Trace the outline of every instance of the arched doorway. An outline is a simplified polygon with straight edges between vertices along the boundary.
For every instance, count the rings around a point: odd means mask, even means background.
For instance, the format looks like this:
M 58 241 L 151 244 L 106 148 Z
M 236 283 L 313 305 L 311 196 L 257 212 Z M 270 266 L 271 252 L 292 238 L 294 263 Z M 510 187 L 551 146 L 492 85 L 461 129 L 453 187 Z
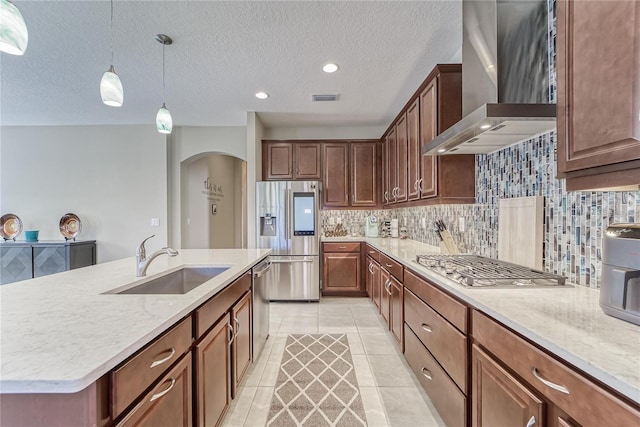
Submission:
M 181 247 L 187 249 L 246 248 L 246 162 L 236 157 L 218 153 L 202 153 L 184 160 L 181 165 Z

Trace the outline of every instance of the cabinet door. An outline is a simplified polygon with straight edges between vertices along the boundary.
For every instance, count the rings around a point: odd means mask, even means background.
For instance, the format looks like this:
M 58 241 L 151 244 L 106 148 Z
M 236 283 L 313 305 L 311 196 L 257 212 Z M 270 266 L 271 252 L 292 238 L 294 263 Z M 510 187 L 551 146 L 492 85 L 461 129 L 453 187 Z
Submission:
M 558 172 L 562 173 L 640 159 L 640 59 L 640 2 L 633 0 L 612 2 L 598 1 L 577 1 L 557 0 L 557 86 Z M 626 184 L 639 184 L 635 181 Z M 639 167 L 637 161 L 634 169 Z
M 361 271 L 360 253 L 323 253 L 323 291 L 360 291 Z
M 372 264 L 372 269 L 373 273 L 371 274 L 372 278 L 372 299 L 377 308 L 380 309 L 381 287 L 380 266 L 377 262 L 373 261 Z
M 437 136 L 438 132 L 438 108 L 437 77 L 424 88 L 420 95 L 420 145 L 421 147 Z M 421 156 L 421 173 L 420 190 L 421 198 L 429 198 L 437 195 L 437 156 Z
M 525 426 L 537 426 L 543 424 L 544 402 L 531 392 L 527 386 L 519 381 L 506 371 L 495 361 L 474 344 L 472 350 L 472 367 L 473 371 L 472 382 L 472 427 L 502 427 Z
M 294 150 L 294 179 L 307 180 L 321 180 L 321 160 L 320 143 L 297 143 L 293 144 Z
M 192 427 L 192 389 L 191 356 L 188 352 L 177 365 L 166 374 L 163 378 L 116 426 L 120 427 L 140 427 L 173 426 Z
M 195 348 L 194 352 L 195 362 L 195 376 L 197 395 L 196 399 L 197 421 L 196 426 L 201 427 L 211 427 L 219 425 L 231 401 L 231 380 L 232 376 L 231 367 L 231 344 L 230 339 L 233 334 L 229 314 L 226 314 L 203 339 Z
M 377 182 L 376 177 L 377 173 L 376 162 L 376 144 L 363 142 L 361 143 L 350 143 L 351 161 L 351 206 L 364 206 L 375 207 L 377 204 Z
M 331 207 L 348 207 L 349 203 L 348 150 L 348 143 L 335 143 L 337 144 L 326 143 L 322 144 L 323 170 L 323 190 L 324 206 Z
M 388 146 L 388 135 L 384 135 L 382 139 L 381 144 L 382 155 L 381 192 L 381 199 L 384 206 L 388 205 L 390 202 L 390 192 L 389 169 Z
M 407 121 L 406 114 L 403 114 L 398 121 L 396 125 L 397 168 L 396 171 L 397 176 L 396 193 L 396 202 L 402 202 L 407 201 L 407 172 L 408 152 L 407 129 Z
M 232 398 L 235 398 L 238 387 L 251 363 L 252 345 L 251 306 L 251 290 L 232 307 L 231 313 L 234 329 L 234 338 L 232 344 L 233 366 Z
M 403 341 L 403 288 L 402 284 L 392 277 L 390 277 L 390 285 L 388 288 L 390 292 L 389 299 L 390 297 L 390 315 L 389 317 L 390 327 L 392 334 L 400 346 L 401 349 L 404 350 Z
M 0 285 L 33 278 L 32 251 L 32 246 L 18 246 L 14 247 L 10 246 L 4 246 L 0 248 L 0 267 L 1 271 L 0 278 Z
M 39 277 L 60 272 L 65 271 L 67 263 L 66 256 L 66 249 L 64 245 L 56 246 L 33 246 L 33 271 L 34 277 Z
M 380 268 L 380 279 L 381 283 L 380 290 L 380 312 L 388 327 L 390 320 L 390 291 L 388 288 L 390 285 L 390 274 L 384 268 Z
M 386 150 L 387 172 L 387 190 L 388 204 L 394 204 L 397 200 L 396 192 L 398 183 L 397 170 L 397 155 L 396 132 L 395 126 L 388 134 L 386 140 Z
M 293 179 L 292 165 L 293 159 L 293 144 L 284 142 L 265 142 L 263 145 L 263 180 L 288 180 Z
M 94 243 L 87 244 L 73 245 L 67 246 L 67 265 L 68 269 L 74 269 L 97 264 L 96 263 L 96 244 Z
M 408 107 L 406 115 L 407 119 L 407 148 L 408 152 L 407 179 L 407 200 L 415 200 L 420 198 L 420 192 L 419 183 L 422 157 L 420 147 L 420 133 L 419 98 L 416 98 L 414 102 Z
M 373 277 L 373 262 L 370 257 L 366 257 L 366 263 L 367 271 L 364 273 L 366 274 L 365 281 L 365 287 L 367 295 L 372 301 L 373 299 L 372 291 Z

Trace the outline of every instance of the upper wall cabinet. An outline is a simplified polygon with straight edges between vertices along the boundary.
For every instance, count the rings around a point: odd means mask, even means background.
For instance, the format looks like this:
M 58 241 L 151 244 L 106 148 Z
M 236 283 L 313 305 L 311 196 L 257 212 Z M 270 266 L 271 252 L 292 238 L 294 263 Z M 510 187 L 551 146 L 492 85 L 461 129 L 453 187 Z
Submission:
M 567 190 L 599 189 L 632 186 L 636 188 L 640 187 L 640 2 L 633 0 L 611 2 L 557 0 L 557 88 L 558 170 L 559 176 L 567 178 Z
M 349 178 L 348 174 L 349 166 L 349 146 L 345 143 L 324 143 L 322 146 L 322 157 L 324 166 L 323 171 L 323 187 L 322 189 L 324 206 L 331 207 L 349 207 Z
M 265 141 L 263 144 L 263 180 L 319 180 L 322 178 L 320 144 L 319 142 L 271 141 Z
M 475 203 L 475 155 L 422 156 L 421 147 L 462 118 L 462 73 L 460 64 L 442 64 L 436 66 L 418 89 L 383 137 L 384 145 L 384 171 L 382 197 L 385 205 L 423 200 L 419 204 L 468 203 Z

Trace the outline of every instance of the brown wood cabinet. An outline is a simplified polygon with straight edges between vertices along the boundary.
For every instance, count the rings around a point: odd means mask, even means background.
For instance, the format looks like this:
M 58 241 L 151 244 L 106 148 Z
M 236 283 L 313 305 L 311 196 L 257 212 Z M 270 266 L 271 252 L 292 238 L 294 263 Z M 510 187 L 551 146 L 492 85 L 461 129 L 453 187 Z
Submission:
M 418 145 L 418 154 L 421 159 L 421 168 L 418 186 L 420 191 L 420 198 L 429 198 L 434 197 L 438 194 L 437 187 L 437 156 L 422 156 L 421 151 L 422 146 L 433 139 L 438 135 L 438 96 L 437 85 L 438 81 L 436 77 L 428 83 L 419 96 L 420 104 L 420 142 Z
M 161 380 L 158 384 L 147 393 L 144 397 L 121 421 L 116 424 L 117 427 L 154 427 L 163 425 L 181 427 L 189 427 L 193 426 L 191 356 L 187 353 Z
M 640 3 L 634 0 L 610 2 L 598 1 L 579 1 L 557 0 L 557 134 L 558 140 L 557 149 L 558 175 L 567 178 L 566 190 L 602 189 L 629 186 L 634 189 L 640 189 L 640 90 L 638 85 L 640 74 Z
M 262 149 L 263 164 L 262 167 L 264 180 L 289 180 L 293 179 L 293 144 L 290 142 L 263 142 Z
M 373 302 L 379 311 L 380 308 L 381 288 L 380 269 L 380 265 L 370 256 L 368 256 L 367 259 L 368 270 L 366 279 L 367 283 L 367 290 L 370 297 Z
M 323 175 L 323 205 L 326 207 L 349 207 L 349 146 L 345 143 L 322 143 L 322 149 Z
M 360 243 L 348 242 L 350 243 L 323 243 L 322 258 L 323 263 L 322 268 L 323 273 L 322 294 L 326 296 L 346 295 L 351 296 L 365 296 L 366 292 L 364 287 L 365 283 L 362 279 L 361 267 L 362 261 Z
M 388 328 L 390 316 L 390 297 L 387 287 L 390 282 L 390 273 L 384 268 L 380 268 L 380 280 L 381 284 L 380 299 L 380 313 L 385 323 Z
M 414 102 L 407 108 L 406 116 L 407 120 L 407 201 L 420 199 L 421 195 L 420 193 L 421 161 L 422 156 L 420 150 L 420 99 L 416 98 Z
M 396 172 L 397 176 L 396 181 L 396 188 L 394 196 L 395 203 L 398 203 L 407 201 L 407 184 L 408 162 L 407 120 L 406 113 L 400 116 L 396 124 Z
M 539 398 L 526 386 L 511 375 L 478 347 L 474 344 L 472 352 L 473 383 L 472 388 L 472 427 L 503 427 L 544 425 L 544 402 Z
M 296 143 L 292 145 L 294 150 L 293 161 L 293 167 L 294 179 L 303 180 L 319 180 L 322 178 L 321 173 L 321 156 L 320 143 Z
M 212 330 L 208 332 L 202 341 L 194 348 L 196 388 L 197 392 L 196 399 L 197 427 L 219 426 L 231 402 L 232 376 L 232 363 L 231 340 L 233 333 L 230 314 L 225 314 L 215 325 Z
M 386 171 L 384 187 L 383 198 L 385 205 L 391 205 L 396 203 L 397 197 L 395 194 L 398 183 L 397 178 L 397 154 L 396 131 L 395 124 L 383 138 L 385 154 L 384 159 L 385 163 L 383 167 Z
M 402 351 L 404 351 L 403 328 L 404 315 L 403 314 L 403 285 L 395 277 L 391 276 L 387 290 L 389 294 L 390 313 L 389 318 L 389 327 L 392 334 Z
M 251 300 L 252 293 L 249 291 L 231 308 L 231 317 L 233 322 L 234 336 L 232 344 L 233 366 L 232 368 L 233 372 L 232 390 L 231 392 L 232 398 L 236 397 L 239 386 L 251 363 L 252 347 Z
M 378 176 L 377 143 L 365 142 L 352 142 L 350 145 L 350 159 L 351 169 L 350 180 L 351 196 L 350 205 L 353 207 L 376 207 L 378 204 Z

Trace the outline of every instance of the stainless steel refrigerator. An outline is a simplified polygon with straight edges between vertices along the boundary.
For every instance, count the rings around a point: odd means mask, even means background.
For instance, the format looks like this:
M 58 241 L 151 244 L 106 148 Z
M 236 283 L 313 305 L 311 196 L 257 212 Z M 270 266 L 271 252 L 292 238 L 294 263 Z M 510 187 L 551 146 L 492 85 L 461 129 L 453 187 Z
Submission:
M 270 301 L 289 301 L 293 300 L 318 301 L 320 294 L 319 283 L 320 265 L 319 258 L 320 240 L 319 217 L 321 183 L 317 181 L 267 181 L 256 183 L 256 202 L 257 218 L 256 222 L 257 248 L 272 248 L 271 258 L 272 266 L 268 274 Z

